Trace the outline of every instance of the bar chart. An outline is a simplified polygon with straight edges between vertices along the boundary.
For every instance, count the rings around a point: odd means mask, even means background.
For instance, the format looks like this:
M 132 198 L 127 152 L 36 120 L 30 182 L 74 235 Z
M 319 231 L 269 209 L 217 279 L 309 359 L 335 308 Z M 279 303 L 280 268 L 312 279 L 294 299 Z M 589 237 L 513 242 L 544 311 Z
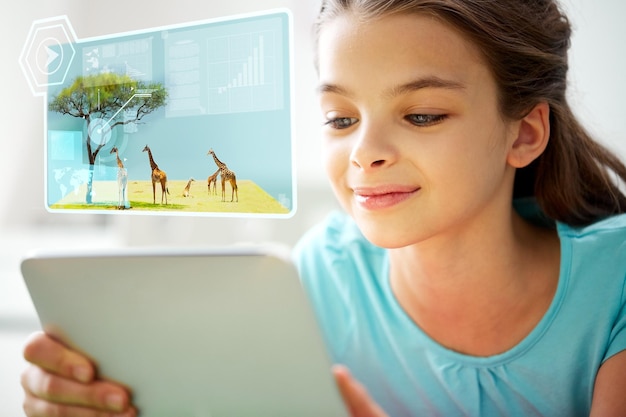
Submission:
M 226 36 L 215 37 L 207 39 L 208 61 L 208 108 L 210 114 L 268 110 L 273 110 L 282 107 L 282 100 L 278 86 L 282 82 L 275 50 L 275 33 L 270 30 L 257 32 L 243 33 Z

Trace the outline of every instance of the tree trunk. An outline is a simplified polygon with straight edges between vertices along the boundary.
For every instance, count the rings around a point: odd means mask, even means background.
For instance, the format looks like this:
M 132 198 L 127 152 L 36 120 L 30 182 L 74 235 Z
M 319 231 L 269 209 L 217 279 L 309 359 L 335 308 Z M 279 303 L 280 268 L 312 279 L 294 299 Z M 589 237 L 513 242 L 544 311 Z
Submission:
M 94 171 L 94 164 L 90 162 L 89 168 L 89 172 L 87 184 L 86 203 L 87 204 L 92 204 L 93 181 Z

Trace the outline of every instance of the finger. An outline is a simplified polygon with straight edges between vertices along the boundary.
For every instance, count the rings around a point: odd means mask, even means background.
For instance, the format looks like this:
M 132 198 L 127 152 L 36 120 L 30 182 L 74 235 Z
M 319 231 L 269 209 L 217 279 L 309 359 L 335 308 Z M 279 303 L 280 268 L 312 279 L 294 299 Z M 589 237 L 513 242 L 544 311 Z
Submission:
M 83 382 L 88 382 L 94 379 L 95 371 L 93 364 L 85 357 L 59 343 L 43 332 L 36 332 L 30 336 L 26 343 L 23 353 L 25 359 L 30 362 L 51 372 L 66 378 L 71 378 Z
M 372 399 L 363 385 L 353 378 L 346 366 L 338 365 L 333 366 L 333 373 L 342 397 L 347 406 L 352 417 L 382 417 L 386 415 L 382 409 Z
M 123 387 L 110 382 L 96 381 L 86 384 L 52 374 L 36 366 L 30 366 L 22 373 L 22 385 L 26 394 L 51 403 L 85 407 L 116 412 L 128 410 L 130 406 L 130 395 Z
M 26 416 L 31 417 L 117 417 L 137 417 L 137 412 L 133 408 L 121 413 L 113 413 L 106 411 L 75 406 L 71 406 L 51 403 L 35 397 L 26 392 L 23 408 Z

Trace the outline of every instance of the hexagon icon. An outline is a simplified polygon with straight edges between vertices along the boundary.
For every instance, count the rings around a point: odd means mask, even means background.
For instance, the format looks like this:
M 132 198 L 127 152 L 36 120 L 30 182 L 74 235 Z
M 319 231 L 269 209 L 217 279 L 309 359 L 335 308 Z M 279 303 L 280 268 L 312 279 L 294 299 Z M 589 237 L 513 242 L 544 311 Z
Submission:
M 39 20 L 34 20 L 19 58 L 20 65 L 34 95 L 45 95 L 49 85 L 59 85 L 64 82 L 76 52 L 74 45 L 77 39 L 67 16 L 62 16 Z

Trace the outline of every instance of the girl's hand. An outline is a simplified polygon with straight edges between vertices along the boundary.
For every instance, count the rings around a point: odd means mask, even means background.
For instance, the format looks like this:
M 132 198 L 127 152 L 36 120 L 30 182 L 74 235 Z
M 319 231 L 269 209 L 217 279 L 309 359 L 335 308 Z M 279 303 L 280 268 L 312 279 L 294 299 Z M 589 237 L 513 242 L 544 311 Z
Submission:
M 22 374 L 21 382 L 25 393 L 24 410 L 28 417 L 62 416 L 67 417 L 96 417 L 114 416 L 135 417 L 137 414 L 130 404 L 130 394 L 123 386 L 96 379 L 96 371 L 94 366 L 88 359 L 51 338 L 42 332 L 36 332 L 28 340 L 24 349 L 24 358 L 31 363 Z
M 341 365 L 335 365 L 333 368 L 333 373 L 343 399 L 347 407 L 351 417 L 387 417 L 387 414 L 372 400 L 364 386 L 354 379 L 347 368 Z

